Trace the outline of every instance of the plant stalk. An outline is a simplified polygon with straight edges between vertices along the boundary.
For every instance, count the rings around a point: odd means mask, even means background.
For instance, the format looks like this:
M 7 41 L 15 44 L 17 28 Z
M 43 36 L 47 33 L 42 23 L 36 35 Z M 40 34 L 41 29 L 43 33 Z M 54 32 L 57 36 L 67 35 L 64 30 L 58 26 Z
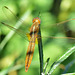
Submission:
M 41 31 L 39 26 L 39 33 L 38 34 L 40 38 L 38 38 L 39 59 L 40 59 L 40 75 L 43 73 L 43 46 L 42 45 Z M 40 26 L 40 25 L 39 25 Z

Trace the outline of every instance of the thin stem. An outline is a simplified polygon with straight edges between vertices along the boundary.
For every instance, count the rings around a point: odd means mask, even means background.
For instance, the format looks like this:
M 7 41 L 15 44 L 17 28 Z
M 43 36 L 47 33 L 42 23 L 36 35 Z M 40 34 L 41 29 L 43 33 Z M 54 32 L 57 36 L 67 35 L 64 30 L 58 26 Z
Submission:
M 38 38 L 38 44 L 39 52 L 40 64 L 40 75 L 42 74 L 43 70 L 43 50 L 42 43 L 42 39 L 41 38 Z M 38 32 L 39 36 L 40 37 L 41 37 L 41 31 L 39 26 L 39 34 Z

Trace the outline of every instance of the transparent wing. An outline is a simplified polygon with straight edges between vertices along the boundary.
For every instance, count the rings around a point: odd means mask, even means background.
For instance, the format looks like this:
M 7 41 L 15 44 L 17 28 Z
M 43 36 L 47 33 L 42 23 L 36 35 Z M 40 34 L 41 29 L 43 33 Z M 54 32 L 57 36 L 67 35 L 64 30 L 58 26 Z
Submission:
M 28 40 L 27 37 L 27 33 L 25 33 L 19 29 L 17 29 L 3 22 L 1 22 L 1 23 L 9 28 L 14 31 L 25 39 Z
M 20 35 L 26 39 L 27 39 L 26 34 L 30 32 L 29 31 L 30 26 L 23 23 L 25 22 L 21 19 L 18 18 L 20 17 L 18 17 L 14 14 L 15 13 L 11 11 L 13 10 L 11 10 L 6 6 L 5 5 L 2 9 L 5 16 L 5 18 L 4 22 L 1 22 L 2 24 L 6 26 Z
M 41 30 L 45 31 L 46 32 L 47 30 L 47 33 L 51 33 L 49 32 L 54 33 L 50 36 L 48 36 L 44 35 L 43 38 L 47 38 L 47 37 L 50 38 L 57 38 L 58 40 L 58 38 L 62 39 L 60 38 L 64 39 L 62 38 L 67 39 L 75 39 L 75 36 L 71 34 L 71 32 L 75 32 L 74 27 L 75 29 L 74 21 L 75 23 L 75 19 L 73 19 L 75 18 L 64 21 L 54 24 L 51 25 L 51 24 L 47 26 L 41 26 Z M 62 33 L 63 33 L 67 36 L 66 37 L 62 37 L 64 36 L 60 37 L 53 37 L 53 34 L 54 36 L 57 32 Z M 51 31 L 54 30 L 53 32 Z M 44 36 L 45 36 L 46 37 L 44 37 Z
M 54 21 L 53 19 L 50 19 L 50 16 L 46 18 L 46 17 L 44 17 L 41 19 L 42 20 L 41 28 L 40 29 L 41 29 L 42 37 L 43 37 L 43 41 L 45 42 L 44 44 L 51 43 L 51 42 L 55 41 L 54 43 L 59 43 L 59 45 L 62 45 L 63 44 L 64 46 L 68 46 L 69 45 L 70 46 L 70 45 L 74 45 L 75 44 L 75 18 L 71 18 L 66 20 L 64 20 L 57 23 L 56 23 L 56 21 Z M 44 15 L 45 16 L 45 15 Z M 45 18 L 45 19 L 44 19 Z M 46 21 L 45 20 L 46 20 Z M 61 44 L 60 44 L 61 43 Z

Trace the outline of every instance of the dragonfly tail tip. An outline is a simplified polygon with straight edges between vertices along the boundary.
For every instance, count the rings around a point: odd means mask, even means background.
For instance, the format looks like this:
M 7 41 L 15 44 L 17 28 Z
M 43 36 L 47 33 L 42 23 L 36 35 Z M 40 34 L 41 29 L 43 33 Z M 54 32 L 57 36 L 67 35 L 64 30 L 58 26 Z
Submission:
M 26 67 L 25 70 L 26 73 L 28 71 L 28 67 Z

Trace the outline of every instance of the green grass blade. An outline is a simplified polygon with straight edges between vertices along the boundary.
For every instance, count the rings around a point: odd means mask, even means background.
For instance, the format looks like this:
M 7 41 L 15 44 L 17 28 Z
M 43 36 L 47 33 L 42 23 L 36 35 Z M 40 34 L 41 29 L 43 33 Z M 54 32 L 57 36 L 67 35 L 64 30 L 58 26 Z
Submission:
M 59 67 L 59 64 L 69 57 L 74 51 L 75 53 L 75 46 L 70 49 L 63 55 L 53 64 L 48 72 L 48 75 L 51 75 L 54 70 L 55 70 L 58 65 Z
M 67 73 L 65 74 L 60 74 L 63 75 L 75 75 L 75 73 Z

